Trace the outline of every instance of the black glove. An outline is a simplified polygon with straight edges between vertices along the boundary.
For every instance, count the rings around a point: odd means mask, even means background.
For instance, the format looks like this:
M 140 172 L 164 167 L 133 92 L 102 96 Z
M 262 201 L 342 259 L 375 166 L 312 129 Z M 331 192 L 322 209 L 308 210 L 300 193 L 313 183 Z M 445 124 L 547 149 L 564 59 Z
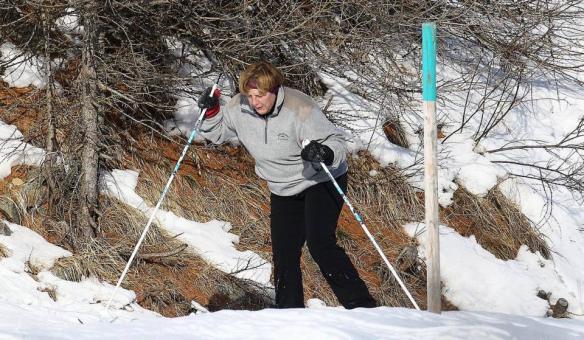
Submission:
M 301 150 L 301 158 L 306 161 L 317 163 L 323 162 L 324 164 L 328 166 L 332 165 L 334 158 L 334 154 L 333 150 L 329 147 L 313 140 Z
M 221 96 L 221 92 L 219 89 L 215 89 L 213 96 L 209 96 L 212 90 L 212 87 L 207 87 L 201 96 L 198 101 L 198 105 L 200 109 L 206 109 L 205 116 L 206 118 L 210 118 L 214 116 L 218 113 L 220 108 L 219 103 L 219 97 Z

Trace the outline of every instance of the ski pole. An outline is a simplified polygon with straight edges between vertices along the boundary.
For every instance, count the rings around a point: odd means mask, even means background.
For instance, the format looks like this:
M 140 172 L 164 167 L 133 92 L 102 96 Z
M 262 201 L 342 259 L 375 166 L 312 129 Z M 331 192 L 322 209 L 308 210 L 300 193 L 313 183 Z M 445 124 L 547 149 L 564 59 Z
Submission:
M 409 291 L 383 252 L 366 226 L 360 214 L 356 211 L 346 195 L 340 187 L 328 168 L 323 162 L 319 162 L 320 166 L 324 169 L 337 191 L 339 193 L 362 228 L 389 269 L 411 302 L 417 310 L 421 310 L 413 298 Z M 310 141 L 308 140 L 304 140 L 301 146 L 305 147 Z
M 171 174 L 151 215 L 124 269 L 106 305 L 106 309 L 109 309 L 110 305 L 126 275 L 150 227 L 169 189 L 171 184 L 175 177 L 192 141 L 193 141 L 203 121 L 207 109 L 202 109 L 198 118 L 187 142 Z M 209 95 L 210 97 L 213 96 L 220 78 L 221 74 L 213 86 Z

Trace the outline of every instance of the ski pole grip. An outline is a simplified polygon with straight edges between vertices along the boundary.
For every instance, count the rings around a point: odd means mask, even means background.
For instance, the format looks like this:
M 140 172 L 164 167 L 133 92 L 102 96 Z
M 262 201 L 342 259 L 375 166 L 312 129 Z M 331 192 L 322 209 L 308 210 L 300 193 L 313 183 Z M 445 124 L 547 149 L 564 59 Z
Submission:
M 206 113 L 208 110 L 208 108 L 207 108 L 200 110 L 200 114 L 198 120 L 197 119 L 197 124 L 202 124 L 202 122 L 206 117 Z M 217 82 L 215 83 L 214 83 L 209 94 L 210 99 L 211 98 L 213 97 L 216 90 L 217 90 L 218 86 Z
M 218 85 L 219 84 L 215 83 L 212 88 L 210 92 L 209 97 L 213 97 L 214 93 L 218 86 Z
M 310 140 L 306 139 L 302 141 L 302 148 L 305 148 L 310 142 Z

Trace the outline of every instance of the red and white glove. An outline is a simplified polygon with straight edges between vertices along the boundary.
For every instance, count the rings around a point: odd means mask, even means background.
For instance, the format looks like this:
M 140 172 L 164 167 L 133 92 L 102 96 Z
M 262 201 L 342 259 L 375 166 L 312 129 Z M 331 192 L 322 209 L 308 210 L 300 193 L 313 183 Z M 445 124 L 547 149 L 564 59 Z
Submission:
M 198 105 L 200 109 L 206 109 L 205 118 L 210 118 L 214 116 L 219 112 L 220 108 L 219 99 L 221 95 L 220 89 L 216 88 L 212 96 L 211 93 L 213 87 L 207 87 L 198 101 Z

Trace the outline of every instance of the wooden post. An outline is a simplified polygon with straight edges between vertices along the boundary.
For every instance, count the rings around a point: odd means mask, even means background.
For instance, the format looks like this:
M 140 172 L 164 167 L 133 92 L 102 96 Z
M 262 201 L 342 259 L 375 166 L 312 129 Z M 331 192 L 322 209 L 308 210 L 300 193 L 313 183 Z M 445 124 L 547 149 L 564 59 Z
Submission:
M 439 249 L 437 173 L 437 133 L 436 110 L 436 23 L 423 23 L 422 28 L 422 60 L 423 109 L 425 118 L 424 133 L 425 192 L 425 223 L 428 234 L 427 255 L 427 310 L 434 313 L 441 313 L 440 255 Z

